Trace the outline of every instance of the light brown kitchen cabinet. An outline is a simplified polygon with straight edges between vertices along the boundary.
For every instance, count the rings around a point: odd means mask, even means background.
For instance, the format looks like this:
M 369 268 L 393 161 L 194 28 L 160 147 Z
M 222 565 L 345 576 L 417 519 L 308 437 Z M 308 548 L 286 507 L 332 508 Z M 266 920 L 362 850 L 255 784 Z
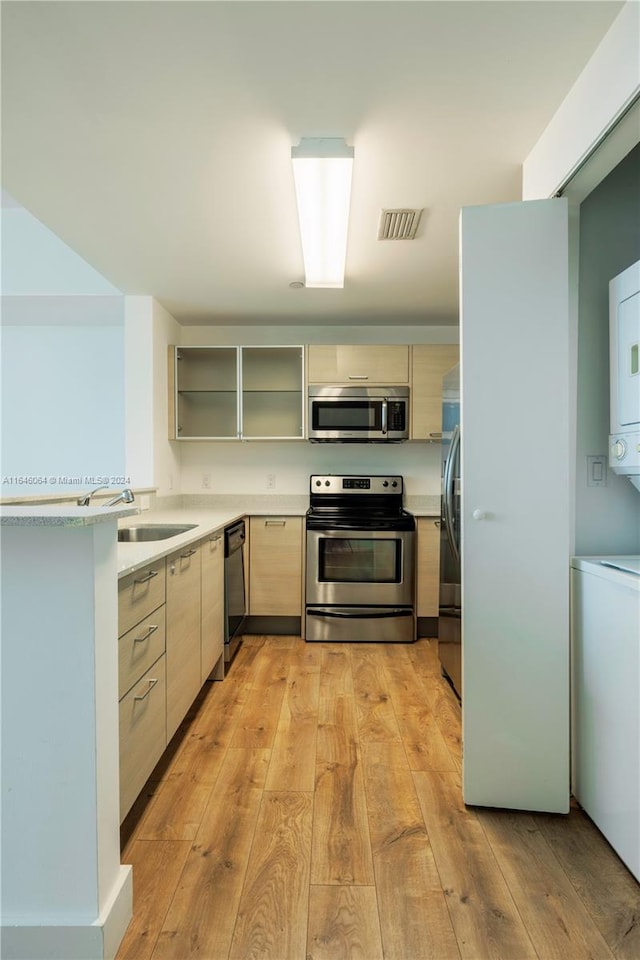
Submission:
M 118 586 L 118 635 L 121 636 L 138 623 L 156 608 L 165 602 L 165 562 L 164 558 L 120 579 Z
M 120 794 L 120 821 L 124 819 L 166 747 L 165 642 L 166 611 L 165 600 L 165 560 L 162 559 L 121 579 L 118 583 L 119 730 Z
M 167 640 L 166 646 L 167 718 L 167 742 L 171 739 L 201 688 L 201 553 L 198 546 L 187 546 L 166 557 L 166 596 Z
M 249 592 L 249 614 L 260 616 L 302 616 L 302 543 L 303 526 L 301 517 L 288 516 L 250 517 Z
M 142 675 L 165 651 L 166 638 L 165 629 L 165 603 L 129 631 L 119 638 L 118 644 L 119 658 L 119 698 L 123 697 Z
M 120 819 L 122 823 L 166 747 L 166 708 L 165 657 L 164 652 L 159 658 L 119 702 L 120 794 Z
M 410 440 L 437 440 L 441 439 L 442 421 L 442 379 L 445 373 L 459 361 L 459 348 L 457 344 L 425 344 L 412 346 L 411 377 L 411 397 Z
M 404 385 L 409 383 L 409 345 L 324 345 L 316 344 L 308 346 L 308 384 L 380 385 Z
M 222 532 L 212 534 L 200 543 L 201 559 L 201 683 L 205 682 L 216 667 L 214 679 L 223 679 L 224 673 L 224 537 Z
M 417 522 L 417 617 L 438 617 L 439 607 L 439 581 L 440 522 L 438 518 L 430 517 L 418 517 Z

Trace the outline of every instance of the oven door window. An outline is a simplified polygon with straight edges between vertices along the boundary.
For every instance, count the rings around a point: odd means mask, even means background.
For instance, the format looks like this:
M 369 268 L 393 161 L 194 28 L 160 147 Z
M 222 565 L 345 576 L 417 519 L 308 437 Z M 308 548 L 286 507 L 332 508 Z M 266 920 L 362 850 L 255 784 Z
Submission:
M 343 400 L 334 401 L 328 400 L 315 400 L 312 405 L 312 430 L 347 430 L 380 431 L 382 427 L 382 400 Z
M 400 539 L 332 538 L 320 537 L 318 544 L 318 582 L 345 583 L 400 583 L 402 579 L 402 552 Z

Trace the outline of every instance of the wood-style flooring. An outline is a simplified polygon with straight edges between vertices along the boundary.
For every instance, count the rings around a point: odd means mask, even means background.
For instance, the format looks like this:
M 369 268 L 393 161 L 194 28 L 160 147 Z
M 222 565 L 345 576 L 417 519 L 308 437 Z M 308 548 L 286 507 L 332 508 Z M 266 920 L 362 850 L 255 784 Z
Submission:
M 640 956 L 640 887 L 579 806 L 566 817 L 464 807 L 461 798 L 460 705 L 440 675 L 434 642 L 422 639 L 413 645 L 351 644 L 307 644 L 298 637 L 246 637 L 224 682 L 207 683 L 123 827 L 123 862 L 133 864 L 134 916 L 116 960 L 494 960 L 638 960 Z

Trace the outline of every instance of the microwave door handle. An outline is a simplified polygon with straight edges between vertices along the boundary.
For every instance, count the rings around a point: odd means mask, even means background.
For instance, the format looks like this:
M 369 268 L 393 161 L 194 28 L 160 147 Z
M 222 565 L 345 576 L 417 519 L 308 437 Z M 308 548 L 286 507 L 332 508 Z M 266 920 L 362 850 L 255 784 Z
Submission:
M 381 423 L 381 431 L 383 435 L 387 435 L 387 400 L 386 398 L 382 400 Z

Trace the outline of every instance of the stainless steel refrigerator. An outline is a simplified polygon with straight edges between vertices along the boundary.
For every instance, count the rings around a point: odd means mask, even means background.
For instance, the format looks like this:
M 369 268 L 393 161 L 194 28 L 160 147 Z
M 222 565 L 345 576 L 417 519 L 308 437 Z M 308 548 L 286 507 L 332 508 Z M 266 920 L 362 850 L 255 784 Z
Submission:
M 462 699 L 461 634 L 461 550 L 460 409 L 460 368 L 457 364 L 443 377 L 442 412 L 442 437 L 440 547 L 440 581 L 439 600 L 438 653 L 443 672 L 450 681 L 458 696 Z

